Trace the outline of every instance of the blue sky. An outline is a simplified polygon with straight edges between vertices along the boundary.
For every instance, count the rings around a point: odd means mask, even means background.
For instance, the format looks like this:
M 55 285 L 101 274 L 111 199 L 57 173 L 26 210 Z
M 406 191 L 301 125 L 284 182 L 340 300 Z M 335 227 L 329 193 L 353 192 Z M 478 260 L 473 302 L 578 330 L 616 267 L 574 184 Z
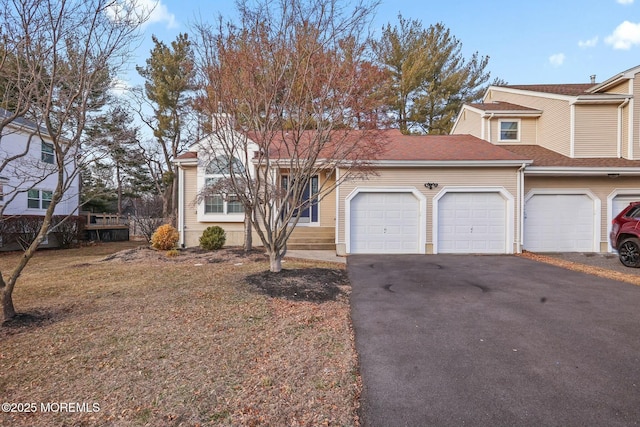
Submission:
M 464 57 L 468 57 L 475 52 L 490 57 L 488 68 L 493 78 L 498 77 L 512 84 L 561 83 L 589 83 L 589 75 L 596 74 L 598 82 L 640 64 L 640 0 L 540 0 L 536 2 L 512 0 L 493 0 L 486 2 L 467 0 L 381 0 L 372 28 L 378 30 L 387 23 L 396 24 L 399 12 L 406 18 L 420 19 L 425 27 L 441 21 L 461 42 Z M 142 44 L 136 51 L 134 61 L 136 65 L 143 65 L 152 46 L 150 35 L 154 34 L 168 44 L 181 32 L 190 32 L 190 24 L 199 19 L 212 22 L 220 14 L 226 17 L 234 14 L 235 4 L 233 0 L 142 0 L 149 4 L 157 4 L 150 20 L 145 24 Z

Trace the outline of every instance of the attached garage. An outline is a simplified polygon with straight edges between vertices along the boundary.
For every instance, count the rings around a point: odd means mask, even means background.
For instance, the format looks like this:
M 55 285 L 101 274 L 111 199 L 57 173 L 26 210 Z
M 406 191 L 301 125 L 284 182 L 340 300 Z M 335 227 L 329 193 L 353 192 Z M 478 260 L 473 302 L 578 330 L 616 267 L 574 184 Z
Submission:
M 596 196 L 586 193 L 560 194 L 547 193 L 539 194 L 533 194 L 525 200 L 524 223 L 524 249 L 534 252 L 591 252 L 599 250 L 599 238 L 596 234 L 600 225 L 599 216 L 600 203 Z
M 416 192 L 404 190 L 382 190 L 374 191 L 369 189 L 354 193 L 348 201 L 350 223 L 348 229 L 350 233 L 350 253 L 399 254 L 424 253 L 424 216 L 420 214 L 425 210 L 424 198 Z
M 434 227 L 437 227 L 437 253 L 472 253 L 495 254 L 511 253 L 512 249 L 509 244 L 509 229 L 512 223 L 509 219 L 513 214 L 512 201 L 504 192 L 496 191 L 447 191 L 437 198 L 433 206 L 437 205 L 437 216 L 434 220 Z

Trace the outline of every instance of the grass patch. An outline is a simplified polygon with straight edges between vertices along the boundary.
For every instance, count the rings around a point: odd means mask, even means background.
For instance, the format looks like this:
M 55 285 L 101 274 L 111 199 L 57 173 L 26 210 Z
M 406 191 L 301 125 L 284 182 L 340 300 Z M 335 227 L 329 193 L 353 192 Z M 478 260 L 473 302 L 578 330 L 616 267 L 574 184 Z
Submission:
M 0 392 L 3 402 L 46 404 L 50 402 L 87 403 L 93 412 L 0 413 L 0 425 L 15 426 L 52 425 L 151 425 L 156 426 L 205 425 L 357 425 L 357 399 L 360 389 L 346 294 L 348 283 L 341 284 L 342 294 L 324 303 L 274 298 L 259 292 L 245 280 L 267 271 L 268 263 L 258 252 L 245 255 L 240 251 L 183 253 L 168 258 L 165 253 L 133 248 L 131 244 L 113 243 L 75 249 L 39 252 L 25 270 L 13 296 L 17 308 L 26 318 L 0 327 Z M 326 271 L 334 283 L 344 266 L 302 261 L 287 261 L 286 267 L 301 271 Z M 0 255 L 0 268 L 4 271 L 12 266 L 19 254 Z M 126 257 L 105 257 L 128 248 Z

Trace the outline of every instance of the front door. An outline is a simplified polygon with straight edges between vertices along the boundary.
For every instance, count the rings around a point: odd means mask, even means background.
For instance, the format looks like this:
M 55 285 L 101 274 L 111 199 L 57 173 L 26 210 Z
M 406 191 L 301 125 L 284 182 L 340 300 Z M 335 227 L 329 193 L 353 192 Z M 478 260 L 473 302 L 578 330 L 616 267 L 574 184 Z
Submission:
M 294 216 L 299 215 L 298 224 L 317 224 L 319 219 L 318 216 L 318 201 L 317 197 L 318 191 L 318 176 L 313 176 L 303 190 L 301 207 L 294 209 Z M 282 182 L 284 189 L 288 188 L 289 176 L 282 176 Z

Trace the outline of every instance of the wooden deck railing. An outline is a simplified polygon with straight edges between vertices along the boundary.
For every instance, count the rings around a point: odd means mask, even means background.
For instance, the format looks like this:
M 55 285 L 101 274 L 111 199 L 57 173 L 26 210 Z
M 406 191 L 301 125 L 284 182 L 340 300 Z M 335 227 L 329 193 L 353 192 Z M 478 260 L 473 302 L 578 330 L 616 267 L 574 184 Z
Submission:
M 86 217 L 86 229 L 107 228 L 129 228 L 129 221 L 127 217 L 117 215 L 117 214 L 98 213 L 82 212 Z

